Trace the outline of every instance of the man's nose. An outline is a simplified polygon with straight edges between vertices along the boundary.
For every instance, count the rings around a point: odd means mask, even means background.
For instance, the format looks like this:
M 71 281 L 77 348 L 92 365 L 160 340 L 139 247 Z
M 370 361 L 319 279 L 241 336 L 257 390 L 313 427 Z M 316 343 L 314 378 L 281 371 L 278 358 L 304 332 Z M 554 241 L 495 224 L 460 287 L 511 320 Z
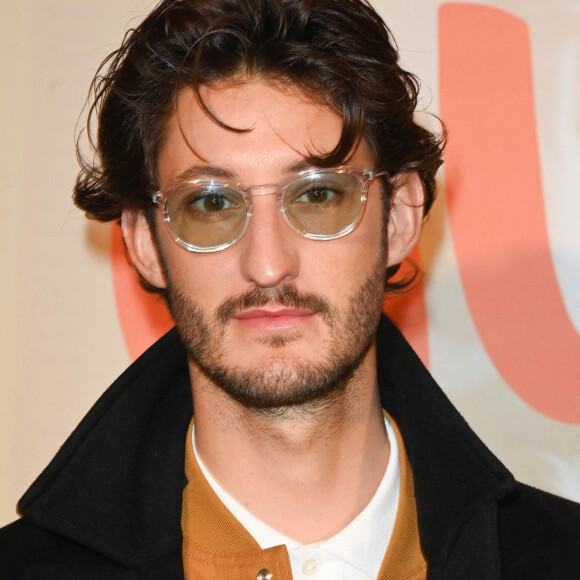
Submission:
M 254 197 L 252 215 L 246 231 L 240 242 L 242 275 L 246 280 L 264 288 L 273 287 L 289 281 L 298 276 L 300 265 L 298 249 L 299 236 L 286 224 L 277 206 L 275 195 L 260 195 Z

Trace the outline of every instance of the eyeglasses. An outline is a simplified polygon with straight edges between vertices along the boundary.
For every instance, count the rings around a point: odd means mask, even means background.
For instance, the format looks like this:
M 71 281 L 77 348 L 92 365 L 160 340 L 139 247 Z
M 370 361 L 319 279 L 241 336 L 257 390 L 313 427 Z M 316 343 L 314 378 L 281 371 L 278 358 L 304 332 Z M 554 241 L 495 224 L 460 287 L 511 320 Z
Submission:
M 240 239 L 246 230 L 252 214 L 254 195 L 277 194 L 277 207 L 287 224 L 299 235 L 313 240 L 330 240 L 345 236 L 356 228 L 362 217 L 366 203 L 368 187 L 371 181 L 385 174 L 366 170 L 358 171 L 345 166 L 333 169 L 313 169 L 300 172 L 282 184 L 261 185 L 244 188 L 239 184 L 213 179 L 195 179 L 171 189 L 153 193 L 152 200 L 164 213 L 164 220 L 176 242 L 190 252 L 216 252 L 230 247 Z

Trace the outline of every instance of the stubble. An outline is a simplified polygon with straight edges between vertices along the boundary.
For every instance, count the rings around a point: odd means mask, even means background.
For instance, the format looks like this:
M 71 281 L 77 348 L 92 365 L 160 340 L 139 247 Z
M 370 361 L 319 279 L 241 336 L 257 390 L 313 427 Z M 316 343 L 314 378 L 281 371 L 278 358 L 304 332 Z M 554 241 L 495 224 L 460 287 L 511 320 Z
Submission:
M 212 317 L 207 317 L 197 303 L 169 283 L 167 289 L 167 302 L 190 358 L 212 382 L 245 407 L 263 414 L 280 415 L 287 411 L 311 411 L 327 407 L 338 397 L 345 395 L 350 381 L 373 343 L 379 323 L 384 296 L 384 263 L 382 256 L 374 271 L 350 296 L 347 308 L 341 312 L 322 296 L 297 290 L 293 285 L 286 284 L 273 289 L 254 287 L 238 297 L 230 298 L 220 305 Z M 317 345 L 313 345 L 313 361 L 303 361 L 284 356 L 284 346 L 301 338 L 300 331 L 270 334 L 260 339 L 261 343 L 275 351 L 267 364 L 252 369 L 224 365 L 225 341 L 228 327 L 233 316 L 245 309 L 263 307 L 268 305 L 309 310 L 320 316 L 329 329 L 328 338 Z

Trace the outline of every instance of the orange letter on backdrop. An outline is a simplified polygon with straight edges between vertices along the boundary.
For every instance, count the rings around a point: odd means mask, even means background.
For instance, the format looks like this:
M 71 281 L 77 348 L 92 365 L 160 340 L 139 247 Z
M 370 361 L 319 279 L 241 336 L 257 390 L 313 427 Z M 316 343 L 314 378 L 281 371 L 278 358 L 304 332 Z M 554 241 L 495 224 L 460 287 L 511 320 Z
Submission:
M 475 4 L 449 3 L 441 6 L 439 16 L 441 113 L 450 130 L 445 169 L 450 224 L 462 281 L 470 311 L 482 341 L 494 365 L 513 390 L 532 407 L 548 416 L 565 422 L 580 423 L 580 338 L 567 315 L 552 262 L 544 210 L 537 139 L 529 37 L 526 23 L 504 11 Z

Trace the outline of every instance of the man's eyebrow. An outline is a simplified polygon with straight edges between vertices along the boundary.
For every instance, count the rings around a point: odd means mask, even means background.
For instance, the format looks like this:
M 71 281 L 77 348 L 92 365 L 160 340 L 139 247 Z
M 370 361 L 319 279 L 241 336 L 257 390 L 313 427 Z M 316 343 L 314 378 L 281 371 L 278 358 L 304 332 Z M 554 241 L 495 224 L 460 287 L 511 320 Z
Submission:
M 314 166 L 306 159 L 302 159 L 285 167 L 283 171 L 286 174 L 291 174 L 298 173 L 305 170 L 312 169 Z
M 231 180 L 237 180 L 238 176 L 232 171 L 216 166 L 204 164 L 206 165 L 196 165 L 190 167 L 171 179 L 171 181 L 177 183 L 191 181 L 195 179 L 203 178 Z

